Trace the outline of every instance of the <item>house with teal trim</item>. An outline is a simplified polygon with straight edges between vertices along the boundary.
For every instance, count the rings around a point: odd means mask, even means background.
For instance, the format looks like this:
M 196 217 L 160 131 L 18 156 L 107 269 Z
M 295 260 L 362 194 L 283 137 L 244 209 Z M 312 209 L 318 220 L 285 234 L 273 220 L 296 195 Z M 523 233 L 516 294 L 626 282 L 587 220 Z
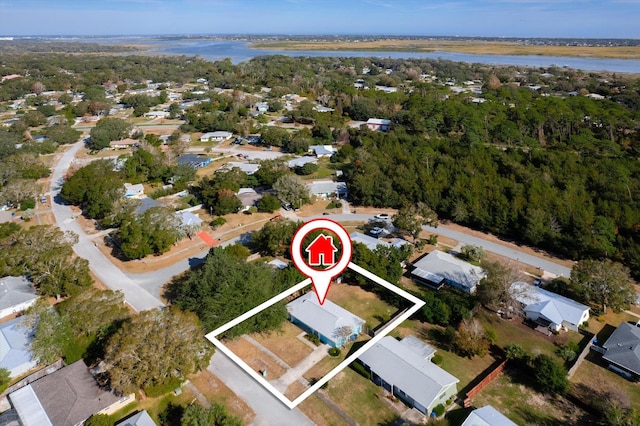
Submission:
M 318 301 L 316 294 L 312 290 L 287 304 L 287 309 L 290 321 L 308 333 L 318 336 L 320 341 L 333 347 L 341 347 L 350 341 L 354 341 L 362 331 L 364 320 L 327 299 L 322 305 Z

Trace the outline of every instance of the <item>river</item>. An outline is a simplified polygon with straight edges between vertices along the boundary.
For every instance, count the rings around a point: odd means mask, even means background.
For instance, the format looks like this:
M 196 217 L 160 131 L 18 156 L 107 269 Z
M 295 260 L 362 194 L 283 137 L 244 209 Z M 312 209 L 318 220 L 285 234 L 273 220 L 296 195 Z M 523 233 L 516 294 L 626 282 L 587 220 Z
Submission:
M 281 55 L 319 57 L 323 56 L 338 57 L 381 57 L 398 59 L 421 58 L 449 60 L 459 62 L 488 64 L 493 65 L 510 65 L 536 67 L 545 67 L 556 66 L 589 71 L 604 71 L 622 73 L 640 73 L 640 59 L 590 58 L 558 56 L 530 55 L 508 55 L 474 54 L 444 51 L 426 52 L 378 51 L 298 51 L 250 48 L 250 42 L 243 41 L 183 38 L 121 37 L 112 38 L 84 38 L 66 39 L 70 41 L 82 41 L 115 44 L 139 44 L 148 46 L 148 53 L 194 56 L 199 56 L 207 60 L 213 61 L 228 58 L 235 64 L 249 60 L 257 56 L 266 55 Z

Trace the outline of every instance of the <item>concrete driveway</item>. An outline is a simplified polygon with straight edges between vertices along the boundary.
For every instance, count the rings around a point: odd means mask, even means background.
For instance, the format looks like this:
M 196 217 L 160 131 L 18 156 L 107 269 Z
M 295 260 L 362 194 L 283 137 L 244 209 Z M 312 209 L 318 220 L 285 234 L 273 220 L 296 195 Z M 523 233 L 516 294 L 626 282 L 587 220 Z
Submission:
M 309 419 L 297 408 L 289 409 L 266 389 L 252 378 L 236 364 L 220 351 L 216 351 L 212 358 L 208 369 L 225 383 L 232 391 L 246 402 L 257 415 L 251 425 L 257 426 L 299 426 L 314 425 L 314 423 Z

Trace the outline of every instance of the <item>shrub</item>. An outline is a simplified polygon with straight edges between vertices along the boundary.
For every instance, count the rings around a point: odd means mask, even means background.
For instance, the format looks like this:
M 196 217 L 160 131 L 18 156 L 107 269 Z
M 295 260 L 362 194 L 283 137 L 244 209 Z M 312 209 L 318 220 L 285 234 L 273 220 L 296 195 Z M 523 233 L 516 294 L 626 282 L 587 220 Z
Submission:
M 537 356 L 534 360 L 533 364 L 533 369 L 535 373 L 535 379 L 542 391 L 547 392 L 556 393 L 564 396 L 567 392 L 569 387 L 569 382 L 567 376 L 567 372 L 561 364 L 553 358 L 543 354 Z
M 304 335 L 306 338 L 317 346 L 321 345 L 320 344 L 320 340 L 318 336 L 314 334 L 310 334 L 308 333 Z
M 212 228 L 217 228 L 225 224 L 228 221 L 223 217 L 217 217 L 217 218 L 210 222 L 210 226 L 214 227 Z
M 443 360 L 442 356 L 439 354 L 435 354 L 432 358 L 432 362 L 437 365 L 441 365 L 441 364 Z
M 353 362 L 350 366 L 353 370 L 362 376 L 369 380 L 371 379 L 371 375 L 370 374 L 363 365 L 359 362 Z
M 437 417 L 438 417 L 442 416 L 445 412 L 445 408 L 441 403 L 434 408 L 433 413 L 435 413 Z
M 342 208 L 342 203 L 338 201 L 332 201 L 327 205 L 326 209 Z
M 335 357 L 339 356 L 341 352 L 339 348 L 335 347 L 331 347 L 328 352 L 330 356 Z
M 23 201 L 22 201 L 20 205 L 20 210 L 24 211 L 30 209 L 34 209 L 36 205 L 36 204 L 35 200 L 31 199 L 27 199 Z

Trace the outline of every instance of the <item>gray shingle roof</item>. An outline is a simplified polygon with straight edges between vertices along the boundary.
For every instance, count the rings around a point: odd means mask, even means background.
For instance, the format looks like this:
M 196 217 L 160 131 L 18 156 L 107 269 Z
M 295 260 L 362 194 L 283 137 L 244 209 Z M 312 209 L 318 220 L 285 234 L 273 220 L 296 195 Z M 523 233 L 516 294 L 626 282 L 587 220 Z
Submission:
M 310 193 L 315 195 L 334 194 L 346 194 L 348 191 L 346 184 L 344 182 L 322 181 L 314 181 L 307 184 L 307 189 L 308 187 Z
M 607 350 L 603 357 L 605 360 L 618 365 L 639 375 L 640 375 L 640 327 L 627 323 L 622 323 L 612 334 L 602 346 Z
M 82 360 L 80 360 L 35 381 L 20 391 L 26 388 L 31 388 L 52 424 L 56 426 L 73 426 L 85 420 L 91 416 L 118 401 L 120 398 L 114 394 L 101 389 Z M 9 395 L 19 414 L 21 409 L 13 396 L 17 391 Z M 27 402 L 33 405 L 33 400 Z M 30 407 L 21 407 L 28 410 Z M 41 423 L 32 423 L 39 426 Z
M 386 336 L 370 349 L 358 358 L 386 382 L 397 387 L 424 407 L 429 407 L 432 403 L 445 388 L 460 381 L 424 357 L 422 350 L 416 351 L 417 347 L 412 340 L 406 342 L 397 340 L 390 336 Z

